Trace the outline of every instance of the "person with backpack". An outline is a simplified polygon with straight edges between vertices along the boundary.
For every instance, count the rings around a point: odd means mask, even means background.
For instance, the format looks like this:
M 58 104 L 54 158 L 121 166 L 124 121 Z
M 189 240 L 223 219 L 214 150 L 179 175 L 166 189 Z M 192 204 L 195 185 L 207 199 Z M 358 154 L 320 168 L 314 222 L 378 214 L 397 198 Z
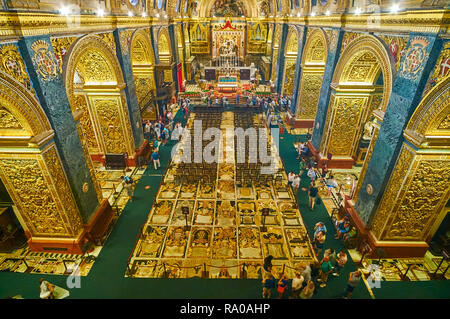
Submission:
M 134 187 L 134 182 L 132 178 L 128 176 L 124 176 L 123 179 L 123 188 L 125 189 L 130 202 L 132 202 L 132 199 L 134 191 L 135 185 Z
M 278 282 L 278 286 L 277 290 L 278 294 L 278 299 L 282 299 L 285 296 L 287 288 L 288 288 L 288 279 L 286 274 L 282 274 L 282 275 L 279 281 Z

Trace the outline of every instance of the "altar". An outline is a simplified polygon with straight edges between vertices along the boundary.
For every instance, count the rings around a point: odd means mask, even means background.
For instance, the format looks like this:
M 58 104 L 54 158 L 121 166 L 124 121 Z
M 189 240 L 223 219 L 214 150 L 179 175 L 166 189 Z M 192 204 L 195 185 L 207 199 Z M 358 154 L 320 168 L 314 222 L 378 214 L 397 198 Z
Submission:
M 236 88 L 238 87 L 237 76 L 219 76 L 218 79 L 218 87 L 221 88 Z

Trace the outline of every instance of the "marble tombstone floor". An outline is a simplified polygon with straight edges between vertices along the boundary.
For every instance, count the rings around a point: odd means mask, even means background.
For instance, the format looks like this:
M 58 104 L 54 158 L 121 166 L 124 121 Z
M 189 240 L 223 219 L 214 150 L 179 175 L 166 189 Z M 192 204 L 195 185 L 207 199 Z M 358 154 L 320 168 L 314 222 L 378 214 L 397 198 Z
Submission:
M 186 182 L 180 185 L 174 182 L 174 173 L 178 166 L 176 158 L 169 167 L 141 232 L 129 261 L 125 277 L 144 278 L 188 278 L 192 277 L 215 278 L 261 278 L 263 259 L 269 255 L 274 256 L 273 264 L 276 272 L 285 271 L 291 279 L 300 263 L 310 262 L 315 258 L 306 229 L 299 210 L 294 205 L 294 196 L 287 182 L 287 177 L 283 169 L 283 181 L 280 185 L 254 183 L 249 187 L 240 185 L 236 178 L 236 163 L 219 161 L 214 182 Z M 221 128 L 224 132 L 227 127 L 234 127 L 232 111 L 222 113 Z M 224 159 L 230 151 L 234 157 L 234 145 L 228 145 L 224 133 L 224 137 L 220 147 L 224 152 Z M 272 212 L 265 218 L 266 232 L 261 232 L 262 219 L 261 209 L 265 207 L 271 208 Z M 188 216 L 182 214 L 182 207 L 189 207 Z M 282 164 L 277 152 L 271 151 L 280 165 Z M 191 114 L 188 124 L 192 122 L 196 114 Z M 260 116 L 255 116 L 253 121 L 260 123 Z M 186 219 L 191 230 L 185 230 Z M 244 266 L 246 271 L 246 277 L 241 273 Z
M 70 274 L 72 270 L 78 268 L 81 276 L 87 276 L 103 246 L 94 246 L 89 252 L 82 255 L 45 252 L 33 252 L 27 247 L 14 250 L 8 253 L 0 253 L 0 271 L 5 271 L 22 273 L 66 275 Z M 128 200 L 128 197 L 123 190 L 120 177 L 126 174 L 133 177 L 135 181 L 139 180 L 146 168 L 147 167 L 135 168 L 131 169 L 127 172 L 120 170 L 107 170 L 99 163 L 94 163 L 96 176 L 102 190 L 103 198 L 107 198 L 115 211 L 118 218 Z

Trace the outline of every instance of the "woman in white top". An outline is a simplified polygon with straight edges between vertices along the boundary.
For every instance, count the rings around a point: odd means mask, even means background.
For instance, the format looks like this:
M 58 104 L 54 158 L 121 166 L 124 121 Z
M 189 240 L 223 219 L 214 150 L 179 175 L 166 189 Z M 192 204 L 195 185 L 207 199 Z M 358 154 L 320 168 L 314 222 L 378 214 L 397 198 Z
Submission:
M 301 180 L 299 176 L 297 175 L 296 175 L 293 180 L 292 185 L 293 188 L 295 192 L 297 191 L 300 185 L 300 180 Z
M 294 181 L 295 175 L 293 172 L 290 172 L 288 175 L 288 182 L 291 183 Z

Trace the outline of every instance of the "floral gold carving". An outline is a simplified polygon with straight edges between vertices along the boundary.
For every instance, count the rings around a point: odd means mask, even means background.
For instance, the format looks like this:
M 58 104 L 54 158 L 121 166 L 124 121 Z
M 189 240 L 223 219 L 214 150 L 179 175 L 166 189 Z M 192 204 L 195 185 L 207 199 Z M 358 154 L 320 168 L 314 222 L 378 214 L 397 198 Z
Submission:
M 124 131 L 120 119 L 121 117 L 118 110 L 119 106 L 117 100 L 101 100 L 97 99 L 95 102 L 95 107 L 98 117 L 106 149 L 106 153 L 118 154 L 127 152 L 127 148 L 125 142 L 124 135 Z

